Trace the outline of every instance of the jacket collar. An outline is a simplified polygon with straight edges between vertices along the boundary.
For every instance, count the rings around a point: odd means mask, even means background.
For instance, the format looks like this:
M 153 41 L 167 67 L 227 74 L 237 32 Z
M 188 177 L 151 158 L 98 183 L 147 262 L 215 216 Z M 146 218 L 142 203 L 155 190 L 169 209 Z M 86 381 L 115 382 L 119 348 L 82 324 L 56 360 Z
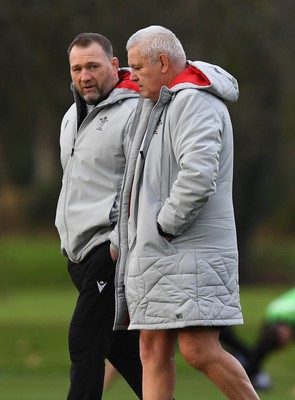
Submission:
M 204 73 L 194 66 L 189 64 L 188 64 L 185 70 L 182 71 L 175 79 L 170 86 L 170 88 L 172 88 L 177 85 L 179 84 L 186 83 L 190 83 L 203 87 L 203 86 L 207 87 L 211 85 L 210 81 Z

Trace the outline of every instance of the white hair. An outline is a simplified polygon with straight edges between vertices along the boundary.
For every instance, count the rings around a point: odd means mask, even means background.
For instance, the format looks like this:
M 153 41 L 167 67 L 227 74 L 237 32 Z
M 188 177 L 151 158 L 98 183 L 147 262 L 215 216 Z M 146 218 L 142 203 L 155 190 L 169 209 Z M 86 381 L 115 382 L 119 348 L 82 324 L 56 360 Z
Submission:
M 142 55 L 149 58 L 152 63 L 155 63 L 157 60 L 159 55 L 162 53 L 166 54 L 171 62 L 177 67 L 184 68 L 186 61 L 186 55 L 184 51 L 183 47 L 181 43 L 174 33 L 168 29 L 161 26 L 154 25 L 140 30 L 133 34 L 129 39 L 126 46 L 127 52 L 132 48 L 139 44 Z

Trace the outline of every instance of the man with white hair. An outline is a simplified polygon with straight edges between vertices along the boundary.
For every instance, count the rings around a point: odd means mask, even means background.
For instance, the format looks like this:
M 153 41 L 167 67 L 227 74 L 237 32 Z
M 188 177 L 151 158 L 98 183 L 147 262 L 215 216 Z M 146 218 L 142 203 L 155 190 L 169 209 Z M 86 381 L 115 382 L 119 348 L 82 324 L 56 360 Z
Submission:
M 219 67 L 202 62 L 188 62 L 181 43 L 171 31 L 160 26 L 151 26 L 134 33 L 127 42 L 128 62 L 131 69 L 131 80 L 136 82 L 144 99 L 135 114 L 131 135 L 134 139 L 127 163 L 121 198 L 119 225 L 119 244 L 120 252 L 116 282 L 117 312 L 115 322 L 116 329 L 122 329 L 126 324 L 127 303 L 130 321 L 129 329 L 140 329 L 140 348 L 143 367 L 143 399 L 148 400 L 172 400 L 176 378 L 174 355 L 177 340 L 181 353 L 189 365 L 205 374 L 229 400 L 258 400 L 257 395 L 241 364 L 220 346 L 219 333 L 223 326 L 243 324 L 240 304 L 238 278 L 238 257 L 235 222 L 232 200 L 233 150 L 232 125 L 225 101 L 236 101 L 238 97 L 238 86 L 235 78 Z

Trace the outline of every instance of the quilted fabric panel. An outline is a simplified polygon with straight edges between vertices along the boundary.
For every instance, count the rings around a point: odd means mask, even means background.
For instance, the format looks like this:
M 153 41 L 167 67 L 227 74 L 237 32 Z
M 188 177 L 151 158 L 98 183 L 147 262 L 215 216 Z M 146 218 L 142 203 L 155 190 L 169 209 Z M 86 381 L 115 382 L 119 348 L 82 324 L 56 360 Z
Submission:
M 137 326 L 153 328 L 159 324 L 164 328 L 166 326 L 173 327 L 199 325 L 229 325 L 233 319 L 238 323 L 242 323 L 242 317 L 240 308 L 236 252 L 225 256 L 200 254 L 194 251 L 184 253 L 180 252 L 175 255 L 160 258 L 152 257 L 133 259 L 129 265 L 126 291 L 132 323 Z

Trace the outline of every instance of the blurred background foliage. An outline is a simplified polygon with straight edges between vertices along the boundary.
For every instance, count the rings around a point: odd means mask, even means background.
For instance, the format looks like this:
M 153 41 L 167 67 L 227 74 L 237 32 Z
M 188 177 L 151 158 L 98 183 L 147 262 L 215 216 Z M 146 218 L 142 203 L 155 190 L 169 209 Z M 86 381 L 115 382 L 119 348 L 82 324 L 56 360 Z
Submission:
M 56 234 L 54 226 L 55 209 L 60 186 L 61 172 L 59 157 L 59 127 L 62 116 L 72 102 L 67 54 L 67 47 L 77 33 L 85 31 L 101 32 L 112 41 L 115 55 L 119 57 L 121 66 L 127 65 L 125 46 L 128 37 L 138 29 L 153 24 L 163 25 L 174 31 L 184 45 L 188 59 L 207 61 L 221 66 L 229 71 L 239 80 L 240 98 L 236 104 L 229 105 L 234 127 L 235 149 L 234 195 L 240 252 L 241 277 L 243 282 L 276 281 L 294 281 L 295 203 L 295 164 L 294 149 L 295 103 L 294 0 L 218 0 L 151 0 L 145 3 L 132 0 L 90 0 L 83 2 L 76 0 L 1 0 L 0 15 L 0 33 L 2 40 L 0 55 L 1 68 L 0 147 L 0 235 L 20 233 L 44 232 Z

